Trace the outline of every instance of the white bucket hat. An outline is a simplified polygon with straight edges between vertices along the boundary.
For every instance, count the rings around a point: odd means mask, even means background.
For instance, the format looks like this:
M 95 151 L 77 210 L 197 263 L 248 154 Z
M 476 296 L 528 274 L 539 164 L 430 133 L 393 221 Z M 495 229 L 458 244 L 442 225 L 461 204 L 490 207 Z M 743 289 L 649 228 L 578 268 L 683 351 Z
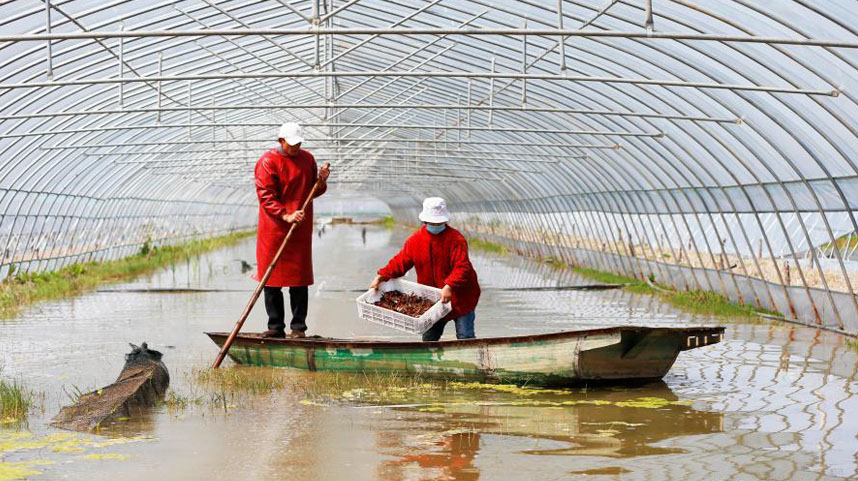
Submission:
M 297 123 L 293 122 L 289 122 L 281 125 L 278 132 L 278 137 L 283 139 L 291 146 L 304 142 L 304 135 L 302 127 Z
M 447 209 L 446 202 L 441 197 L 432 197 L 424 199 L 423 203 L 423 209 L 418 217 L 420 221 L 430 223 L 445 223 L 449 221 L 449 213 Z

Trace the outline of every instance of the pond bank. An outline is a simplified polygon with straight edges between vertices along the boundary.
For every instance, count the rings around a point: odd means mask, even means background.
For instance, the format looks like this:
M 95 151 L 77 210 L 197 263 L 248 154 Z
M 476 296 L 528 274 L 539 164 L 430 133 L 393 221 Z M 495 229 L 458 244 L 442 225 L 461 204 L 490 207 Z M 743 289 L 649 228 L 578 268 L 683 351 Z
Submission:
M 637 279 L 591 268 L 572 266 L 561 260 L 553 258 L 535 259 L 559 270 L 570 270 L 587 278 L 605 284 L 624 284 L 623 289 L 629 292 L 657 296 L 673 306 L 690 313 L 711 316 L 757 319 L 762 315 L 781 318 L 780 314 L 772 311 L 745 304 L 738 304 L 731 301 L 724 296 L 713 292 L 703 291 L 676 291 L 652 282 L 643 282 Z M 467 240 L 472 248 L 479 251 L 502 255 L 510 254 L 508 248 L 501 244 L 495 243 L 484 239 L 471 237 Z
M 173 262 L 219 248 L 231 245 L 254 234 L 256 231 L 240 231 L 206 239 L 194 240 L 180 244 L 157 247 L 147 241 L 137 254 L 116 260 L 99 263 L 94 262 L 73 264 L 56 271 L 37 273 L 22 273 L 10 275 L 0 283 L 0 318 L 10 318 L 18 314 L 22 308 L 40 301 L 58 299 L 90 291 L 103 284 L 125 280 L 163 268 Z

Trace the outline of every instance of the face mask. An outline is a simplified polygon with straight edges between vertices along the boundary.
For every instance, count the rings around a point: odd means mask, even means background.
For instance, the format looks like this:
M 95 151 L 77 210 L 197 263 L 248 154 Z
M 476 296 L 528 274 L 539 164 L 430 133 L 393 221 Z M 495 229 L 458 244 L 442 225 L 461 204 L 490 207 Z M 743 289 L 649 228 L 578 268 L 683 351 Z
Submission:
M 438 234 L 444 231 L 446 227 L 446 224 L 437 225 L 431 225 L 427 224 L 426 227 L 427 231 L 432 234 Z

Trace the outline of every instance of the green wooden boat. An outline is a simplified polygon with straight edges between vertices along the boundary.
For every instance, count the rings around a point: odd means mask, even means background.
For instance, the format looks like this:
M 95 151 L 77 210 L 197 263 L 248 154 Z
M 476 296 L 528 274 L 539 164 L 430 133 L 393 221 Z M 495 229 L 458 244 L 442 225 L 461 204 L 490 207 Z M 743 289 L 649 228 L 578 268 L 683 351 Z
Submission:
M 237 363 L 246 365 L 295 368 L 316 371 L 398 373 L 470 381 L 549 385 L 570 385 L 599 381 L 660 379 L 669 371 L 679 352 L 720 342 L 724 331 L 724 327 L 660 328 L 629 326 L 533 335 L 430 342 L 399 342 L 337 339 L 316 337 L 301 339 L 262 339 L 259 334 L 239 334 L 227 354 Z M 224 345 L 228 332 L 206 333 L 219 346 Z

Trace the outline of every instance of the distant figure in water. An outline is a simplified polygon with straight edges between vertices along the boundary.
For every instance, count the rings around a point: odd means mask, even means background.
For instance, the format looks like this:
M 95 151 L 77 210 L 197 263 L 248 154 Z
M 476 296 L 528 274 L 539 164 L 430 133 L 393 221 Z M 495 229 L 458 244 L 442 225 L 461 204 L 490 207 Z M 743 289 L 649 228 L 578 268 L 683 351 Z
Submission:
M 244 260 L 240 260 L 241 266 L 241 273 L 244 274 L 252 270 L 253 270 L 253 266 L 251 264 Z
M 378 274 L 370 284 L 370 288 L 377 289 L 381 282 L 405 275 L 413 266 L 416 270 L 418 283 L 435 287 L 441 289 L 441 299 L 443 303 L 452 302 L 452 312 L 443 319 L 439 321 L 423 334 L 422 341 L 435 341 L 439 340 L 447 323 L 452 319 L 455 323 L 457 339 L 474 338 L 475 309 L 480 297 L 480 288 L 477 275 L 468 257 L 468 243 L 461 233 L 448 225 L 449 215 L 444 198 L 432 197 L 424 200 L 423 209 L 417 218 L 425 224 L 408 239 L 402 249 Z
M 364 226 L 362 229 L 361 235 L 364 247 L 365 245 L 366 247 L 366 229 Z

